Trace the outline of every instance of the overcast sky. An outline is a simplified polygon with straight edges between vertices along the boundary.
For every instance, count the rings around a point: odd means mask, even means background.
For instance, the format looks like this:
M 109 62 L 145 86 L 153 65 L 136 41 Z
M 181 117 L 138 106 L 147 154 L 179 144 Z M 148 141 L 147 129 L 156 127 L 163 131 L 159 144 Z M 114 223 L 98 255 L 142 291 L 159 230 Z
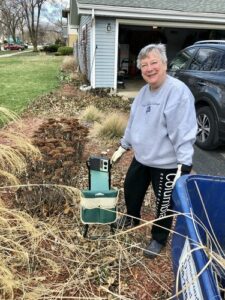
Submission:
M 49 2 L 48 1 L 43 4 L 41 15 L 42 20 L 46 20 L 52 19 L 56 20 L 61 18 L 62 9 L 68 8 L 69 6 L 69 0 L 56 0 L 54 4 Z

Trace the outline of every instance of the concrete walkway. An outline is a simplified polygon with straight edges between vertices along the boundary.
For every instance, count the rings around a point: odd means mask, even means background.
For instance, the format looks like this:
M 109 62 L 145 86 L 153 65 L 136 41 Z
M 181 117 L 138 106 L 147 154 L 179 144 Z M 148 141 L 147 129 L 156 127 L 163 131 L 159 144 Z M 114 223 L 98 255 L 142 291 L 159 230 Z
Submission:
M 0 58 L 8 57 L 18 55 L 24 53 L 31 52 L 34 50 L 22 50 L 24 51 L 13 52 L 13 53 L 1 54 L 1 52 L 5 53 L 3 52 L 5 51 L 0 51 Z M 13 51 L 12 49 L 11 51 Z

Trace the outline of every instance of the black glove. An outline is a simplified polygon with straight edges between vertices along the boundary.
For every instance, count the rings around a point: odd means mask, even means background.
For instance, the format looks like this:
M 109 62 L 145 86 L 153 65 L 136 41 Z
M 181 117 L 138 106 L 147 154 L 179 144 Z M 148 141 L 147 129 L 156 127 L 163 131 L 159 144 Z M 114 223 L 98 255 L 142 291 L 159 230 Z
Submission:
M 190 174 L 190 173 L 192 169 L 192 165 L 190 166 L 183 164 L 181 166 L 181 176 Z

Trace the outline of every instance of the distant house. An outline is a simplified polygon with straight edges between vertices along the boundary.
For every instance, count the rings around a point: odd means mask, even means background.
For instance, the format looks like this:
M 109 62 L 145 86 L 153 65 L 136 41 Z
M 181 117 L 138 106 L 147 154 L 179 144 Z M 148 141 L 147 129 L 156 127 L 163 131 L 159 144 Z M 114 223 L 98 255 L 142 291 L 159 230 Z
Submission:
M 78 57 L 80 69 L 82 73 L 86 74 L 92 88 L 110 88 L 117 91 L 118 73 L 122 69 L 127 79 L 141 76 L 136 67 L 136 61 L 137 55 L 142 47 L 152 42 L 156 43 L 161 42 L 167 44 L 167 50 L 168 58 L 171 59 L 178 50 L 198 40 L 205 39 L 225 39 L 225 1 L 217 0 L 203 0 L 199 1 L 193 0 L 185 1 L 187 0 L 123 0 L 70 0 L 70 14 L 74 14 L 74 19 L 78 28 L 78 38 L 76 46 L 76 53 Z
M 79 25 L 78 26 L 79 18 L 77 12 L 77 8 L 76 1 L 70 1 L 70 8 L 64 9 L 62 11 L 62 17 L 66 19 L 67 20 L 67 24 L 63 26 L 63 37 L 65 40 L 67 46 L 73 47 L 75 42 L 76 42 L 78 37 L 78 33 Z

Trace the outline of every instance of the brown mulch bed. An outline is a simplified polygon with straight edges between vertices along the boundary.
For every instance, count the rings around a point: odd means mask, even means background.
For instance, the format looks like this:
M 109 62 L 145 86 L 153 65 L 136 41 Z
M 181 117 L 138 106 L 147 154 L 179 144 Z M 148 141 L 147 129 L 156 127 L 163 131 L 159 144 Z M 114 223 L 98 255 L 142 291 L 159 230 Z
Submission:
M 20 121 L 21 125 L 15 129 L 12 123 L 6 130 L 21 132 L 32 139 L 33 135 L 47 119 L 51 117 L 58 118 L 78 118 L 82 110 L 90 104 L 94 104 L 99 108 L 105 110 L 109 109 L 117 111 L 128 112 L 130 105 L 129 101 L 122 101 L 116 97 L 100 96 L 87 92 L 81 92 L 78 87 L 72 84 L 64 84 L 56 91 L 47 95 L 42 96 L 30 105 L 27 110 L 23 113 Z M 163 251 L 161 256 L 153 260 L 149 260 L 143 257 L 137 258 L 141 260 L 145 267 L 145 273 L 141 264 L 130 266 L 132 277 L 129 275 L 126 280 L 127 289 L 132 297 L 127 299 L 149 300 L 158 299 L 165 299 L 171 296 L 174 282 L 171 260 L 171 256 L 170 241 Z M 100 155 L 104 152 L 109 158 L 117 147 L 117 142 L 113 142 L 109 143 L 89 137 L 83 154 L 83 161 L 81 165 L 81 170 L 79 174 L 79 188 L 84 188 L 87 184 L 87 175 L 86 160 L 91 155 Z M 118 207 L 119 211 L 125 212 L 123 193 L 123 183 L 127 169 L 132 159 L 132 151 L 128 151 L 122 158 L 121 161 L 112 168 L 112 185 L 120 189 L 120 195 Z M 143 209 L 143 220 L 154 220 L 154 197 L 150 188 Z M 136 229 L 131 233 L 140 237 L 140 247 L 144 248 L 147 244 L 150 238 L 150 225 Z M 151 276 L 146 277 L 146 268 Z

